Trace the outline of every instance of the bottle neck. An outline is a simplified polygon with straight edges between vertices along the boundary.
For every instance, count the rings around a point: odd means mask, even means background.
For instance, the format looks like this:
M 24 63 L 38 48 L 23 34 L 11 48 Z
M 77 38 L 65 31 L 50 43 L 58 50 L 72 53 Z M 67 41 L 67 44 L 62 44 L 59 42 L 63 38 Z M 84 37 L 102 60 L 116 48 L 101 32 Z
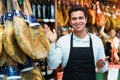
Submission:
M 42 0 L 42 4 L 46 4 L 46 0 Z
M 49 5 L 50 4 L 53 4 L 53 0 L 48 0 Z

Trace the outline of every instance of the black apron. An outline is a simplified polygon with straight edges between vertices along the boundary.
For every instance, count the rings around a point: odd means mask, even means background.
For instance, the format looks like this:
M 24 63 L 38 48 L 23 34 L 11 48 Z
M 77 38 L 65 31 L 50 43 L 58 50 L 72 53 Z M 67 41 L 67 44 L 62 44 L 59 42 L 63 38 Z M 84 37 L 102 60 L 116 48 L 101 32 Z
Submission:
M 90 37 L 90 47 L 73 47 L 73 34 L 71 35 L 70 48 L 70 54 L 67 65 L 66 66 L 64 69 L 63 78 L 63 80 L 96 80 L 95 66 L 94 61 L 93 50 L 92 45 L 92 41 Z

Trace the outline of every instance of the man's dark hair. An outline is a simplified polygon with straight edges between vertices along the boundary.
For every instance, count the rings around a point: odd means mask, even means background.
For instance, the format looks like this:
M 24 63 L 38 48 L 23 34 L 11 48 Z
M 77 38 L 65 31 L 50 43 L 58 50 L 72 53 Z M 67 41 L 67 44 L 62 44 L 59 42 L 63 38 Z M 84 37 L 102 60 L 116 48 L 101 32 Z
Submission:
M 71 13 L 75 11 L 83 11 L 84 13 L 85 18 L 87 16 L 86 11 L 86 9 L 78 5 L 71 5 L 68 12 L 68 16 L 71 17 Z

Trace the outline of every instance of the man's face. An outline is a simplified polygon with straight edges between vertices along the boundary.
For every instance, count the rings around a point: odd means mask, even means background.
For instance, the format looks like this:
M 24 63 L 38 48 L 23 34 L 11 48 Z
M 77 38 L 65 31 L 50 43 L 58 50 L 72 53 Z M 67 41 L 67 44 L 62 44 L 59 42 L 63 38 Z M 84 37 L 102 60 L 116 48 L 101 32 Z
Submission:
M 76 12 L 72 12 L 71 15 L 70 20 L 70 24 L 74 30 L 75 31 L 79 31 L 77 32 L 85 30 L 85 26 L 87 22 L 87 18 L 84 16 L 84 12 L 82 11 L 74 11 Z

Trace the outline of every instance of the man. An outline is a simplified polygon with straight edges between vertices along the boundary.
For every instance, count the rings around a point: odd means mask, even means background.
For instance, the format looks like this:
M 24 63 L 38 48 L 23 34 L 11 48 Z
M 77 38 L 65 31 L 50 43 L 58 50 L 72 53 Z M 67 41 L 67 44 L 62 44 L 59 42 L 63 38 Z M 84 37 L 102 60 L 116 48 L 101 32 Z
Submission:
M 88 32 L 85 27 L 87 22 L 86 13 L 85 9 L 77 5 L 72 5 L 74 6 L 71 6 L 68 13 L 69 17 L 69 22 L 70 26 L 74 29 L 73 33 L 63 36 L 62 37 L 58 39 L 57 43 L 56 44 L 57 36 L 57 35 L 54 28 L 52 32 L 49 27 L 46 24 L 44 27 L 46 34 L 48 37 L 51 43 L 50 48 L 50 50 L 47 57 L 48 64 L 51 69 L 55 69 L 60 65 L 58 64 L 62 64 L 63 70 L 64 72 L 63 76 L 63 80 L 96 80 L 96 74 L 95 68 L 96 70 L 96 67 L 99 72 L 103 72 L 107 71 L 108 62 L 106 61 L 107 57 L 105 57 L 104 49 L 103 44 L 100 38 Z

